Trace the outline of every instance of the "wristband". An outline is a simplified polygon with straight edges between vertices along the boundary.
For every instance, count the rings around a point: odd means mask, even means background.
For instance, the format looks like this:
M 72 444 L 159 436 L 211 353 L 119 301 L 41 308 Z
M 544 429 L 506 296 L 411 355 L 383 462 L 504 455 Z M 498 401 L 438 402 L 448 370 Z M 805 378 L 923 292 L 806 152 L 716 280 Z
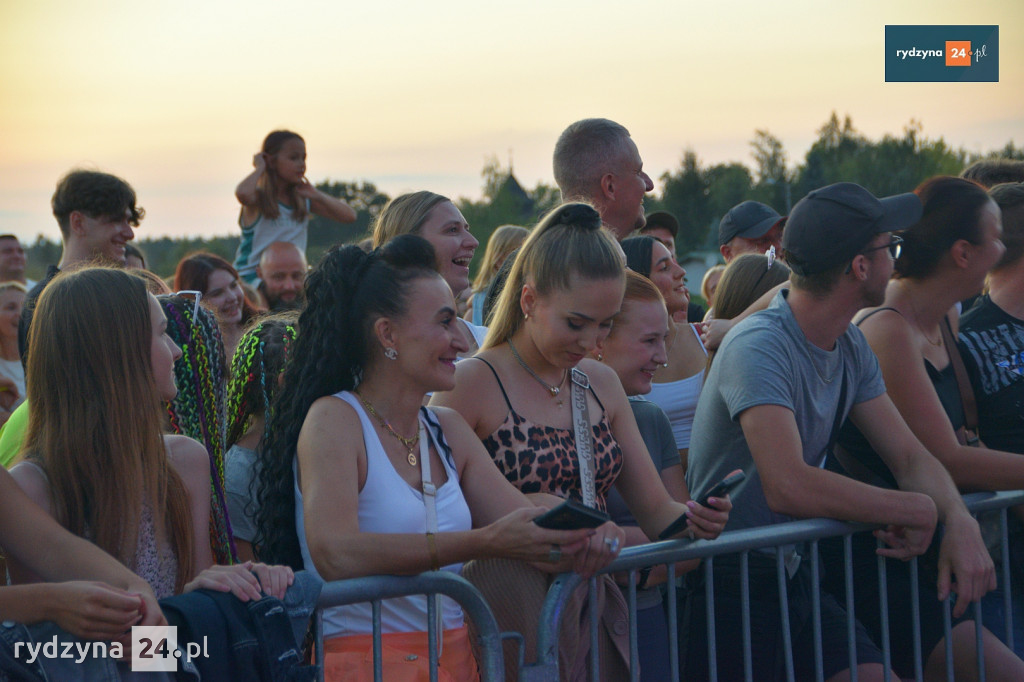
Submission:
M 430 557 L 431 570 L 436 571 L 440 570 L 440 562 L 434 533 L 428 532 L 426 534 L 428 549 Z

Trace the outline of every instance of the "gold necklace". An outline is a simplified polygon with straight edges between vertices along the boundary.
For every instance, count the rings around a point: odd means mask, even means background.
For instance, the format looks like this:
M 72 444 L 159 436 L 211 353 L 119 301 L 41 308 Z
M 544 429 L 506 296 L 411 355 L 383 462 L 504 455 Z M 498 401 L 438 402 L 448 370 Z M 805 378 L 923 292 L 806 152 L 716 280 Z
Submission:
M 942 347 L 942 340 L 941 325 L 940 328 L 939 335 L 937 341 L 932 341 L 921 326 L 921 321 L 912 296 L 908 294 L 907 298 L 914 314 L 916 326 L 928 343 L 935 347 Z
M 410 438 L 405 437 L 398 433 L 376 410 L 362 395 L 357 392 L 355 393 L 363 405 L 379 422 L 386 431 L 400 441 L 407 451 L 407 460 L 410 465 L 415 467 L 418 463 L 418 459 L 415 453 L 415 448 L 419 444 L 420 436 L 419 429 L 414 437 Z
M 560 392 L 560 387 L 565 381 L 567 370 L 563 370 L 563 374 L 561 379 L 558 384 L 554 385 L 549 384 L 540 377 L 520 356 L 511 340 L 512 339 L 508 339 L 508 343 L 513 356 L 520 366 L 524 369 L 539 383 L 548 390 L 552 398 L 557 399 Z M 558 404 L 561 405 L 563 401 L 557 400 Z

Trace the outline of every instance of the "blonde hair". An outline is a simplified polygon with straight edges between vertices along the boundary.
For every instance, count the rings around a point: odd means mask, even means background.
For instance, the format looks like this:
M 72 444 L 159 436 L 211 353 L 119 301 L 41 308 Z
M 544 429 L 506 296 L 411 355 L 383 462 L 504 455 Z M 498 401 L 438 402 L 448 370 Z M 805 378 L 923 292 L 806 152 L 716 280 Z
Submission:
M 376 248 L 403 234 L 419 234 L 431 211 L 439 204 L 451 200 L 444 196 L 426 190 L 397 196 L 382 209 L 375 222 L 372 231 L 372 246 Z
M 725 269 L 719 282 L 715 297 L 714 315 L 715 319 L 732 319 L 741 313 L 768 291 L 789 278 L 790 269 L 778 259 L 768 269 L 768 258 L 761 254 L 746 253 L 734 258 Z
M 573 274 L 592 280 L 615 278 L 622 280 L 626 277 L 621 249 L 610 233 L 602 229 L 600 215 L 590 204 L 574 202 L 561 205 L 547 214 L 533 230 L 519 251 L 496 307 L 482 350 L 500 345 L 513 336 L 523 323 L 524 317 L 520 302 L 523 286 L 529 281 L 541 296 L 560 290 L 569 289 Z
M 529 234 L 529 230 L 523 227 L 509 224 L 500 226 L 493 232 L 488 240 L 485 253 L 476 277 L 472 285 L 472 290 L 476 293 L 484 291 L 488 286 L 494 276 L 509 255 L 523 244 Z
M 707 270 L 702 279 L 701 284 L 701 294 L 708 306 L 712 306 L 713 295 L 710 291 L 710 281 L 714 274 L 723 272 L 726 266 L 723 264 L 717 264 Z M 719 279 L 720 284 L 721 279 Z

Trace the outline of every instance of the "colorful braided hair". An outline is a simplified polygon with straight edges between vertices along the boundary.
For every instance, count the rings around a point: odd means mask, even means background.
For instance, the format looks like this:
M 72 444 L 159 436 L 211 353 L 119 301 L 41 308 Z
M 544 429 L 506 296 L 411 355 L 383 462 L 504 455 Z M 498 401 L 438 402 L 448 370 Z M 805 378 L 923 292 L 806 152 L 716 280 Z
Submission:
M 167 317 L 167 332 L 173 341 L 181 347 L 182 356 L 175 365 L 175 376 L 178 392 L 173 400 L 165 403 L 172 432 L 193 438 L 204 445 L 210 457 L 211 479 L 211 505 L 210 540 L 216 564 L 229 564 L 235 562 L 237 557 L 224 494 L 225 413 L 226 364 L 224 348 L 218 324 L 213 313 L 201 307 L 193 320 L 194 301 L 177 296 L 159 296 L 159 300 Z
M 262 318 L 241 337 L 231 365 L 231 375 L 227 389 L 227 446 L 230 447 L 250 429 L 254 416 L 267 411 L 272 404 L 278 385 L 278 378 L 283 372 L 296 336 L 298 312 L 290 312 Z M 270 413 L 265 415 L 265 425 L 270 423 Z M 265 427 L 261 441 L 267 436 Z

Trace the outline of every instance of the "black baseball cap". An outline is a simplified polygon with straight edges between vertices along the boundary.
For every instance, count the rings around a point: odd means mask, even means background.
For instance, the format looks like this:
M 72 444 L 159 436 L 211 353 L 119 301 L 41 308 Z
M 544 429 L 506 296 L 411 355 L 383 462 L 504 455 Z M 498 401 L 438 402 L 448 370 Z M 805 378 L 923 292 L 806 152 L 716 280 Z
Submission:
M 722 219 L 719 226 L 719 245 L 725 245 L 736 237 L 748 239 L 757 239 L 763 236 L 773 227 L 785 218 L 768 205 L 755 201 L 749 200 L 743 202 L 729 210 Z
M 789 267 L 799 275 L 809 275 L 825 271 L 856 257 L 876 235 L 909 228 L 920 219 L 923 209 L 920 199 L 912 192 L 879 199 L 863 187 L 854 183 L 844 182 L 834 184 L 812 191 L 794 206 L 783 231 L 782 244 Z
M 640 229 L 641 233 L 650 228 L 661 227 L 667 230 L 675 237 L 678 235 L 679 225 L 678 220 L 671 213 L 664 211 L 655 211 L 646 216 L 646 225 Z

